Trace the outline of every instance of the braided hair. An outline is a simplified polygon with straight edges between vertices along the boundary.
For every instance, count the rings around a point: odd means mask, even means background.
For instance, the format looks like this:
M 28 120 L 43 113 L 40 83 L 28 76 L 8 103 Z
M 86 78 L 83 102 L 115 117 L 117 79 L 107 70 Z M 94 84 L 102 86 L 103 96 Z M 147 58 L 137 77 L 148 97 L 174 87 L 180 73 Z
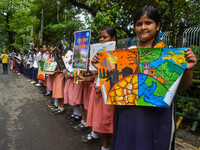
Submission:
M 135 27 L 136 23 L 140 18 L 140 17 L 145 15 L 149 18 L 155 21 L 156 25 L 158 26 L 159 23 L 161 23 L 161 19 L 160 14 L 158 10 L 152 6 L 146 6 L 144 7 L 143 7 L 136 11 L 136 13 L 134 19 L 134 25 Z M 155 38 L 153 42 L 152 47 L 155 47 L 156 43 L 157 44 L 159 37 L 159 31 L 157 31 L 155 35 Z

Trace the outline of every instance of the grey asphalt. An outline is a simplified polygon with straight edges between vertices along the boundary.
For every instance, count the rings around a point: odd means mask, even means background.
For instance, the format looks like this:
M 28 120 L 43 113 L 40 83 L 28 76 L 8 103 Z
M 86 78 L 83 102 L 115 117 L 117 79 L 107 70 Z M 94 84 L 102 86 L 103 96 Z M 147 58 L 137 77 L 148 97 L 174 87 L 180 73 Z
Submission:
M 79 132 L 75 131 L 72 127 L 77 124 L 66 120 L 66 115 L 70 114 L 72 110 L 69 106 L 66 107 L 67 109 L 66 113 L 61 115 L 54 115 L 51 111 L 47 106 L 52 98 L 42 95 L 38 87 L 36 87 L 27 82 L 27 78 L 22 75 L 18 76 L 10 70 L 8 74 L 2 74 L 3 71 L 1 63 L 0 65 L 0 150 L 98 150 L 101 146 L 101 142 L 89 144 L 85 144 L 81 142 L 81 137 L 90 131 Z

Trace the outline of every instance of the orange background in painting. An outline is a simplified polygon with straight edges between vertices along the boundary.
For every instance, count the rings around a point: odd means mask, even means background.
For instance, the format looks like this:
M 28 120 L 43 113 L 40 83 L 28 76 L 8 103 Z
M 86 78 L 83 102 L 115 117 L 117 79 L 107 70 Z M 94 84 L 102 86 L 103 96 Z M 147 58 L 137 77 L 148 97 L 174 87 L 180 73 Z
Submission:
M 131 67 L 129 68 L 133 69 L 133 73 L 135 73 L 137 66 L 139 66 L 139 58 L 138 49 L 136 48 L 134 49 L 128 49 L 120 50 L 110 51 L 108 52 L 114 55 L 116 58 L 117 56 L 117 61 L 116 63 L 118 64 L 117 69 L 119 72 L 122 72 L 122 68 L 123 69 L 126 67 Z M 101 61 L 102 62 L 104 57 L 107 58 L 109 57 L 107 53 L 108 51 L 104 51 L 106 52 L 100 52 L 99 57 L 100 55 L 99 65 L 99 69 L 100 67 L 102 71 L 104 67 L 105 70 L 107 70 L 107 68 L 101 65 Z M 119 75 L 119 80 L 123 78 L 122 75 Z M 136 56 L 135 59 L 135 60 L 130 57 L 132 56 Z M 131 53 L 134 52 L 135 52 L 135 54 Z M 129 51 L 127 54 L 127 50 Z M 123 52 L 124 50 L 125 52 L 125 53 Z M 136 62 L 137 60 L 137 64 Z

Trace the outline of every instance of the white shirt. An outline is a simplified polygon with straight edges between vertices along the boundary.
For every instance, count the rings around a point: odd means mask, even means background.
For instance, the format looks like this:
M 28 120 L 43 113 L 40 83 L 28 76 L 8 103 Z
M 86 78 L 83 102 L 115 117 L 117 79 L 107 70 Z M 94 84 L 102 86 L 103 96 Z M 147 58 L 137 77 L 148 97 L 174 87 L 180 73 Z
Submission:
M 39 52 L 35 55 L 35 59 L 33 65 L 34 68 L 38 68 L 38 62 L 41 58 L 41 53 Z
M 30 65 L 30 68 L 34 67 L 33 66 L 35 55 L 34 53 L 33 55 L 29 55 L 28 61 Z

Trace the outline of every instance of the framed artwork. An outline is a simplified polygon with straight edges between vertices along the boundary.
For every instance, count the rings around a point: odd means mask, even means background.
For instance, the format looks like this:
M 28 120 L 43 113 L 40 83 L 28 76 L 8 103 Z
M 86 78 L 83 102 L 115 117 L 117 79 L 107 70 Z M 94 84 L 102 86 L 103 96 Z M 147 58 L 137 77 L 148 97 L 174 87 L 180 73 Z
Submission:
M 88 62 L 88 57 L 89 47 L 91 35 L 91 30 L 85 30 L 83 31 L 79 31 L 75 32 L 75 34 L 74 49 L 73 54 L 72 65 L 73 69 L 83 70 L 87 70 Z
M 100 59 L 99 64 L 98 73 L 100 84 L 101 89 L 105 104 L 118 105 L 132 105 L 141 106 L 164 107 L 169 107 L 173 99 L 177 89 L 183 73 L 187 65 L 184 55 L 185 55 L 185 48 L 137 48 L 133 49 L 130 49 L 113 51 L 103 52 L 100 53 Z

